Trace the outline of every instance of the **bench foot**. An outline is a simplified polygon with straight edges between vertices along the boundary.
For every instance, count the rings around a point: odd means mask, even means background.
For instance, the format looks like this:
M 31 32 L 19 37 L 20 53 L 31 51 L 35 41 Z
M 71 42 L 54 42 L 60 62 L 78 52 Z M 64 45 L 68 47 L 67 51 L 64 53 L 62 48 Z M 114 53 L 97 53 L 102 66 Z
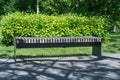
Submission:
M 96 46 L 92 47 L 92 55 L 97 56 L 101 56 L 101 46 Z

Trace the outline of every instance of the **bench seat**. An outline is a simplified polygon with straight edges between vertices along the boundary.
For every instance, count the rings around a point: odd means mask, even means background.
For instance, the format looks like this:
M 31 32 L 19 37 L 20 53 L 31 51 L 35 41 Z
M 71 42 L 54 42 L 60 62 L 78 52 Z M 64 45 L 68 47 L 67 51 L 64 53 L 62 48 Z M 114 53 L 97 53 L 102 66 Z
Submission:
M 92 54 L 96 56 L 100 56 L 101 54 L 101 49 L 102 39 L 98 37 L 15 37 L 14 42 L 14 57 L 16 61 L 16 49 L 19 48 L 45 48 L 60 47 L 92 47 Z

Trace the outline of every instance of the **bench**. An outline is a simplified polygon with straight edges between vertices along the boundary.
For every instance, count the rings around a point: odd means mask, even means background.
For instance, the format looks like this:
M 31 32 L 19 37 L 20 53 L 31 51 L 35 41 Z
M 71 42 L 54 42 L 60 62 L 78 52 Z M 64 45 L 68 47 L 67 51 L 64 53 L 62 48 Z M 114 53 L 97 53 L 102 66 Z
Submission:
M 80 46 L 85 47 L 92 47 L 92 55 L 99 56 L 101 56 L 101 47 L 102 39 L 98 37 L 16 37 L 14 40 L 14 58 L 16 62 L 16 49 L 19 48 L 45 48 L 60 47 L 82 47 Z

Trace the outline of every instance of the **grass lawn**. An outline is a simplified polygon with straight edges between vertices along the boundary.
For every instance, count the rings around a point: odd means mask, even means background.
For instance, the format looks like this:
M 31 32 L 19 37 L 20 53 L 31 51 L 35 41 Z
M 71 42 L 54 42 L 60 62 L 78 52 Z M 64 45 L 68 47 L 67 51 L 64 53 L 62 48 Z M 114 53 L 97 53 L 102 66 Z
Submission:
M 62 55 L 66 56 L 70 56 L 73 55 L 71 56 L 81 55 L 79 54 L 84 55 L 90 55 L 92 52 L 91 48 L 92 49 L 91 47 L 74 47 L 76 48 L 71 47 L 69 48 L 35 48 L 29 49 L 31 48 L 27 49 L 17 49 L 17 56 L 22 56 L 20 55 L 29 56 L 64 56 Z M 8 57 L 12 57 L 14 53 L 13 48 L 14 50 L 14 46 L 10 46 L 8 47 L 0 47 L 1 51 L 0 49 L 0 57 L 4 57 L 2 58 Z
M 41 48 L 29 49 L 17 49 L 17 55 L 21 55 L 36 56 L 59 56 L 63 55 L 65 56 L 78 55 L 83 54 L 90 55 L 92 52 L 92 48 L 90 47 L 78 47 L 72 48 L 73 47 L 69 48 L 43 48 L 39 49 Z M 102 44 L 102 54 L 111 53 L 120 53 L 120 32 L 119 30 L 115 33 L 111 33 L 111 38 L 109 42 L 105 43 Z M 0 57 L 3 58 L 12 57 L 14 53 L 14 46 L 10 46 L 6 47 L 7 46 L 0 45 Z
M 115 33 L 111 33 L 110 37 L 111 35 L 111 37 L 110 41 L 106 43 L 104 43 L 102 49 L 102 53 L 120 53 L 120 29 Z

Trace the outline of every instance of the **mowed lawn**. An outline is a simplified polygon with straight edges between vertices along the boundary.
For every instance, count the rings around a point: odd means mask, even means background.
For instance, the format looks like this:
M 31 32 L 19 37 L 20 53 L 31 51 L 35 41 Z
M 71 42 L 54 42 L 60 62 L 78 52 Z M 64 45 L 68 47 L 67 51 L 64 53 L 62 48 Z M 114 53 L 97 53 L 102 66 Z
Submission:
M 111 33 L 110 37 L 111 35 L 111 37 L 110 41 L 106 43 L 103 43 L 102 52 L 103 53 L 120 53 L 120 28 L 119 31 L 118 29 L 116 33 Z
M 92 53 L 92 48 L 90 47 L 68 47 L 70 48 L 66 47 L 68 48 L 40 48 L 24 49 L 17 49 L 17 56 L 22 56 L 20 55 L 27 56 L 71 56 L 86 55 L 91 55 Z M 115 33 L 111 33 L 111 38 L 109 42 L 103 43 L 102 44 L 102 54 L 111 53 L 120 53 L 120 32 L 119 30 Z M 14 53 L 14 46 L 5 46 L 1 44 L 0 45 L 0 57 L 3 58 L 13 57 Z

